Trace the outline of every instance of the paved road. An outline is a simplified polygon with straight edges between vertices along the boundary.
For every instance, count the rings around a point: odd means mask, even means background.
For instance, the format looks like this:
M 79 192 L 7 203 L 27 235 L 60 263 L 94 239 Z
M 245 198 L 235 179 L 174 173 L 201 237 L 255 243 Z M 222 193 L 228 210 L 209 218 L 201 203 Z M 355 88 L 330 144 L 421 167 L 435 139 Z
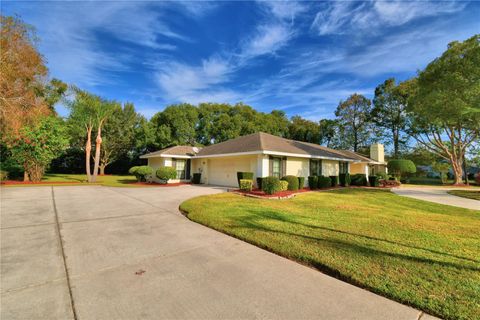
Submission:
M 112 188 L 98 186 L 1 188 L 1 319 L 201 319 L 254 318 L 294 319 L 418 319 L 420 312 L 335 279 L 313 270 L 192 222 L 178 213 L 178 205 L 185 199 L 198 195 L 223 192 L 216 188 L 189 186 L 170 188 Z M 422 319 L 430 318 L 425 314 Z
M 455 188 L 419 186 L 402 186 L 399 188 L 393 188 L 392 191 L 399 195 L 446 205 L 461 207 L 469 209 L 480 210 L 480 201 L 456 196 L 448 194 L 447 191 L 456 189 L 461 190 L 463 189 L 468 190 L 473 190 L 480 191 L 478 188 L 474 189 L 470 188 Z

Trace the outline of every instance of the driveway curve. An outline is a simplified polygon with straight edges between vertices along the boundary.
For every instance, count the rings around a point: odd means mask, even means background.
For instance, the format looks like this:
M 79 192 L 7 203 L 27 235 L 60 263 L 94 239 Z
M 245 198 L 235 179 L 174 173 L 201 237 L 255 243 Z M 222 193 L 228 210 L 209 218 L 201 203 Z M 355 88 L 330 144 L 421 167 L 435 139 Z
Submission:
M 97 186 L 63 186 L 55 187 L 1 188 L 1 281 L 1 319 L 12 319 L 237 319 L 241 318 L 304 319 L 425 319 L 430 317 L 416 310 L 371 293 L 188 220 L 177 211 L 182 201 L 195 196 L 224 192 L 221 188 L 194 186 L 131 188 L 113 188 Z
M 469 199 L 452 195 L 447 193 L 447 191 L 452 190 L 476 190 L 480 191 L 480 189 L 464 188 L 458 188 L 419 186 L 402 186 L 399 188 L 392 188 L 393 192 L 399 195 L 417 199 L 447 205 L 459 207 L 476 210 L 480 210 L 480 201 L 472 199 Z

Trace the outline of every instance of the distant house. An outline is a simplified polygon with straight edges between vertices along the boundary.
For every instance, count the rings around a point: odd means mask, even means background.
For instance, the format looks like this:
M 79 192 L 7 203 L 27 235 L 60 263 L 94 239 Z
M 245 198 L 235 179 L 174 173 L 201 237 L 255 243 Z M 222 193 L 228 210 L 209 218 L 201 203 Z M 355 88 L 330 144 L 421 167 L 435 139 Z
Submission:
M 335 176 L 344 173 L 360 173 L 369 175 L 387 171 L 384 159 L 384 149 L 382 144 L 373 144 L 370 149 L 370 158 L 351 151 L 341 150 L 336 150 L 315 144 L 287 139 L 265 133 L 259 132 L 201 148 L 189 146 L 176 146 L 143 155 L 141 159 L 148 159 L 148 165 L 156 169 L 163 166 L 176 167 L 178 179 L 173 181 L 190 180 L 191 173 L 201 173 L 201 182 L 207 184 L 232 187 L 237 186 L 237 171 L 254 172 L 254 178 L 259 177 L 273 176 L 282 177 L 286 175 L 291 175 L 307 177 L 313 175 Z

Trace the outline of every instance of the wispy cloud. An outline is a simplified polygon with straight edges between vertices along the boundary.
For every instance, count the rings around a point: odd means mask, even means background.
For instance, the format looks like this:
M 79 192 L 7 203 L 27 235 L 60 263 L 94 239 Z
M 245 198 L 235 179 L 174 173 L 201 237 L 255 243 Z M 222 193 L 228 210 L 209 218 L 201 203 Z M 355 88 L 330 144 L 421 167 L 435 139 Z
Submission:
M 446 2 L 442 1 L 385 1 L 376 0 L 368 2 L 346 1 L 338 1 L 323 4 L 321 9 L 316 15 L 311 27 L 316 30 L 320 35 L 349 33 L 360 30 L 367 30 L 374 33 L 379 28 L 387 26 L 397 26 L 405 24 L 413 20 L 425 17 L 454 13 L 464 9 L 466 3 L 458 1 L 450 1 Z

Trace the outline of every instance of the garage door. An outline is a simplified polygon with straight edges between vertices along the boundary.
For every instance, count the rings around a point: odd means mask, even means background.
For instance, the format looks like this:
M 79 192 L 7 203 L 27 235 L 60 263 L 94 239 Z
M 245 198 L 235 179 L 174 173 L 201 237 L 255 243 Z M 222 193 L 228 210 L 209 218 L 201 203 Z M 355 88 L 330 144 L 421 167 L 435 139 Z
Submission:
M 238 187 L 237 178 L 237 172 L 240 171 L 254 172 L 255 164 L 256 159 L 251 157 L 239 157 L 237 158 L 209 159 L 208 168 L 209 173 L 208 176 L 208 183 L 214 185 L 226 186 L 233 187 Z

